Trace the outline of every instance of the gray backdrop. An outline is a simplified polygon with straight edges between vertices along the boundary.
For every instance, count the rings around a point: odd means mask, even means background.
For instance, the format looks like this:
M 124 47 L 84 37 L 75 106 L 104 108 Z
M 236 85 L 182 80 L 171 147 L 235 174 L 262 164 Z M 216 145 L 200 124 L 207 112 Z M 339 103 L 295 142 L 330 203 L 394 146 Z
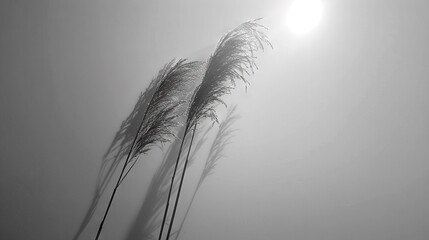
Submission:
M 421 240 L 429 238 L 429 124 L 429 46 L 429 2 L 424 0 L 400 1 L 361 1 L 325 0 L 323 20 L 315 30 L 303 36 L 291 35 L 283 23 L 290 1 L 140 1 L 136 0 L 116 1 L 77 0 L 73 1 L 46 1 L 2 0 L 0 7 L 0 239 L 72 239 L 83 219 L 92 198 L 102 157 L 121 123 L 131 111 L 138 97 L 161 67 L 173 57 L 188 57 L 194 60 L 206 60 L 222 34 L 246 20 L 262 17 L 274 47 L 259 56 L 258 63 L 260 70 L 249 79 L 252 83 L 247 93 L 239 89 L 230 100 L 238 103 L 240 118 L 234 126 L 239 130 L 226 150 L 226 155 L 199 191 L 184 225 L 180 238 L 189 240 L 212 239 L 370 240 L 374 239 Z M 104 239 L 125 239 L 139 211 L 150 181 L 160 162 L 161 151 L 157 149 L 142 159 L 121 188 L 110 213 L 103 234 Z M 92 219 L 80 239 L 90 239 L 94 236 L 106 203 L 104 198 Z M 184 206 L 192 192 L 193 176 L 199 174 L 196 164 L 185 183 Z M 183 205 L 178 215 L 183 216 Z

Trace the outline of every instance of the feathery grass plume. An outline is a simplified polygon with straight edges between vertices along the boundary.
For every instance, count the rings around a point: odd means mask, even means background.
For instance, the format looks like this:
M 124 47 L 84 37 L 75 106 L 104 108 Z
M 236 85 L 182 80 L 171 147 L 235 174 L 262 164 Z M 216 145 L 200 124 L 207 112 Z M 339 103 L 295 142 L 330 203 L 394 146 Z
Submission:
M 150 150 L 151 147 L 159 143 L 163 144 L 169 142 L 173 138 L 177 138 L 176 133 L 177 128 L 180 124 L 181 108 L 185 105 L 188 91 L 193 88 L 192 86 L 199 76 L 203 63 L 198 61 L 186 63 L 184 59 L 180 59 L 177 63 L 173 65 L 173 61 L 168 64 L 164 69 L 160 71 L 158 78 L 165 79 L 160 84 L 149 105 L 135 144 L 133 150 L 129 168 L 121 180 L 121 183 L 136 162 L 137 156 Z
M 261 19 L 245 22 L 223 36 L 217 46 L 215 51 L 208 61 L 204 77 L 202 82 L 196 90 L 190 108 L 187 122 L 191 127 L 203 118 L 208 118 L 217 123 L 216 105 L 220 103 L 226 105 L 221 97 L 230 93 L 236 87 L 236 80 L 241 80 L 245 83 L 246 89 L 249 82 L 245 79 L 246 75 L 253 74 L 255 68 L 257 69 L 255 52 L 259 50 L 264 50 L 265 45 L 272 46 L 267 37 L 260 29 L 267 29 L 256 21 Z
M 133 167 L 140 154 L 149 151 L 151 147 L 159 143 L 169 142 L 171 137 L 175 136 L 175 128 L 179 124 L 177 120 L 180 115 L 175 111 L 185 102 L 181 100 L 184 91 L 192 81 L 196 80 L 197 72 L 201 66 L 201 62 L 186 62 L 185 58 L 177 61 L 173 60 L 164 67 L 159 73 L 155 82 L 159 83 L 153 95 L 142 119 L 136 135 L 132 143 L 117 182 L 114 188 L 106 210 L 100 225 L 95 239 L 99 238 L 100 234 L 114 197 L 119 186 Z
M 179 227 L 173 234 L 177 240 L 179 236 L 194 200 L 197 193 L 205 179 L 210 175 L 214 173 L 214 170 L 219 160 L 225 157 L 224 153 L 226 146 L 230 144 L 230 141 L 233 136 L 232 134 L 237 130 L 232 128 L 233 124 L 241 117 L 236 113 L 237 106 L 235 105 L 229 109 L 225 118 L 220 124 L 217 133 L 211 146 L 203 169 L 192 197 Z M 189 162 L 191 165 L 191 158 Z
M 189 109 L 186 125 L 185 134 L 193 127 L 193 136 L 198 122 L 206 118 L 210 119 L 214 122 L 218 122 L 216 107 L 219 104 L 227 105 L 221 98 L 226 94 L 230 94 L 236 85 L 236 80 L 242 80 L 246 87 L 250 83 L 244 78 L 252 73 L 256 67 L 257 69 L 255 52 L 259 50 L 264 50 L 265 45 L 272 46 L 266 35 L 260 29 L 267 29 L 258 22 L 259 18 L 255 20 L 245 22 L 223 36 L 217 46 L 215 51 L 208 61 L 206 68 L 205 74 L 201 83 L 195 90 Z M 184 166 L 174 207 L 166 239 L 168 240 L 173 225 L 185 173 L 188 159 L 187 159 Z M 188 156 L 192 145 L 192 140 L 188 152 Z

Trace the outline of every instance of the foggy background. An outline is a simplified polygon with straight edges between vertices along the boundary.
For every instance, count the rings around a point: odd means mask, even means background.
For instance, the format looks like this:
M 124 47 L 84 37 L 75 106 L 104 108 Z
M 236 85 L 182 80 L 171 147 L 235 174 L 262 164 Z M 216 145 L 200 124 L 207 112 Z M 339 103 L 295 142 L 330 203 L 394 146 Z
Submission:
M 259 69 L 252 78 L 247 94 L 241 88 L 233 96 L 241 116 L 234 126 L 238 131 L 225 151 L 226 155 L 198 192 L 179 239 L 195 240 L 226 239 L 356 240 L 371 239 L 421 240 L 429 238 L 429 110 L 429 34 L 429 1 L 369 1 L 323 0 L 324 12 L 321 23 L 310 33 L 300 36 L 291 35 L 283 23 L 290 1 L 105 1 L 86 0 L 64 1 L 45 1 L 2 0 L 0 7 L 0 239 L 73 239 L 83 219 L 92 198 L 102 157 L 123 121 L 131 111 L 139 95 L 162 66 L 175 57 L 186 57 L 192 60 L 206 60 L 222 34 L 247 20 L 262 17 L 275 49 L 261 53 L 257 61 Z M 143 156 L 119 190 L 103 230 L 103 239 L 126 239 L 143 201 L 150 181 L 160 162 L 161 150 L 155 149 L 147 156 Z M 90 239 L 94 237 L 106 205 L 105 198 L 80 239 Z M 198 172 L 191 169 L 185 180 L 184 205 L 192 190 L 192 175 Z M 185 206 L 179 205 L 179 215 Z M 111 195 L 109 189 L 103 197 Z

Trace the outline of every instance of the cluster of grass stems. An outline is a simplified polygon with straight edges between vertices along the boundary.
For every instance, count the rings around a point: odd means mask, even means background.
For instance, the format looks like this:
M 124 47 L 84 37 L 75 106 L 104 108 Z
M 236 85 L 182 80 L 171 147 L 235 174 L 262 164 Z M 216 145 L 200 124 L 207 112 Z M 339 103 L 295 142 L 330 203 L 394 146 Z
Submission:
M 267 46 L 272 47 L 267 37 L 263 32 L 264 28 L 257 20 L 247 21 L 225 34 L 220 40 L 215 50 L 206 63 L 200 62 L 190 62 L 185 59 L 173 60 L 165 66 L 152 81 L 147 91 L 140 96 L 138 103 L 129 118 L 124 122 L 118 139 L 122 141 L 117 155 L 99 184 L 97 190 L 97 197 L 93 200 L 92 208 L 89 212 L 91 217 L 100 196 L 104 191 L 118 166 L 121 159 L 125 158 L 123 165 L 100 224 L 95 239 L 99 238 L 118 188 L 138 161 L 140 155 L 148 152 L 153 146 L 169 142 L 173 139 L 180 139 L 180 145 L 171 179 L 158 239 L 162 239 L 169 208 L 171 196 L 183 148 L 187 149 L 185 161 L 182 170 L 169 226 L 167 231 L 166 240 L 170 238 L 191 151 L 198 125 L 206 118 L 213 123 L 219 123 L 216 108 L 219 104 L 227 104 L 221 99 L 235 88 L 237 80 L 242 81 L 247 89 L 249 83 L 245 78 L 257 69 L 255 53 Z M 235 106 L 228 114 L 226 120 L 222 122 L 219 129 L 193 196 L 191 204 L 202 182 L 213 170 L 217 161 L 222 155 L 222 150 L 228 142 L 231 131 L 231 125 L 235 120 Z M 183 132 L 181 136 L 177 136 L 179 126 L 183 126 Z M 189 94 L 190 90 L 199 80 L 200 84 L 194 88 L 193 93 Z M 189 144 L 185 144 L 188 134 L 191 136 Z M 182 225 L 176 233 L 176 240 L 180 231 Z M 183 124 L 179 119 L 184 119 Z M 128 149 L 126 155 L 124 149 Z M 189 204 L 185 217 L 189 210 Z M 108 149 L 112 150 L 113 145 Z

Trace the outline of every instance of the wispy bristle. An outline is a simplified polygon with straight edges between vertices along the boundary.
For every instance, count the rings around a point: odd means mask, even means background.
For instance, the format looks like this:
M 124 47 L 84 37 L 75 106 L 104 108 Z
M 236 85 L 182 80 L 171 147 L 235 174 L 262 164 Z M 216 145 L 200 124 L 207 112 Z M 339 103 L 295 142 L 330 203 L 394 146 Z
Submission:
M 260 29 L 267 29 L 256 21 L 260 19 L 245 22 L 223 36 L 219 42 L 215 51 L 208 61 L 202 83 L 196 89 L 194 93 L 188 115 L 187 124 L 190 127 L 197 123 L 199 119 L 208 118 L 217 123 L 218 120 L 215 108 L 219 103 L 226 105 L 221 98 L 224 94 L 229 94 L 236 84 L 236 80 L 242 80 L 247 87 L 248 83 L 245 77 L 253 73 L 255 68 L 257 68 L 255 61 L 256 59 L 255 52 L 259 50 L 264 50 L 265 45 L 272 46 L 267 37 Z
M 184 103 L 183 96 L 186 92 L 186 90 L 196 79 L 199 68 L 201 68 L 202 64 L 201 62 L 187 62 L 184 58 L 177 61 L 173 60 L 164 67 L 159 73 L 157 78 L 160 79 L 159 84 L 152 98 L 147 110 L 142 129 L 140 130 L 133 154 L 133 158 L 139 154 L 146 153 L 154 144 L 168 142 L 175 137 L 176 132 L 176 128 L 179 124 L 180 113 L 178 112 L 178 108 Z

